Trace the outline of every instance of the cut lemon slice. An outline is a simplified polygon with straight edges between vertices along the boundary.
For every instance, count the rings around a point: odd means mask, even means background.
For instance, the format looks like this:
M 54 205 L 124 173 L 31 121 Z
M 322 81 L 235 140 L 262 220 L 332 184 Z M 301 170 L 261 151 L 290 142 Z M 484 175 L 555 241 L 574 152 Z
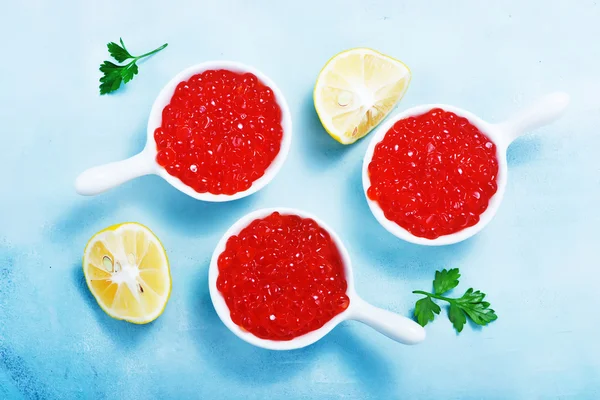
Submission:
M 363 48 L 356 48 L 338 54 L 329 60 L 318 76 L 313 95 L 314 104 L 318 115 L 325 129 L 334 139 L 343 144 L 350 144 L 365 136 L 386 117 L 403 96 L 407 89 L 411 78 L 411 73 L 407 66 L 401 62 L 371 49 Z
M 139 324 L 149 323 L 161 315 L 169 298 L 171 289 L 171 279 L 169 265 L 166 253 L 158 238 L 146 227 L 137 223 L 125 223 L 112 226 L 99 232 L 92 237 L 85 248 L 83 260 L 83 269 L 88 287 L 102 309 L 113 318 Z

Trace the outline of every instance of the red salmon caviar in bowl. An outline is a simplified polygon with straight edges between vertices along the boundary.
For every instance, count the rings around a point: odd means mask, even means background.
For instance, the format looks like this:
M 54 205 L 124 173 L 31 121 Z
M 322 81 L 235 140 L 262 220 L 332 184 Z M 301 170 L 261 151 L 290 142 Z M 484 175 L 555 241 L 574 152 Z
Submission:
M 370 187 L 366 190 L 369 199 L 377 202 L 387 219 L 396 223 L 416 236 L 431 239 L 454 233 L 478 223 L 481 215 L 487 208 L 489 201 L 497 190 L 498 160 L 494 143 L 474 125 L 465 118 L 439 108 L 434 108 L 423 114 L 398 120 L 386 133 L 383 139 L 376 146 L 368 168 Z
M 396 341 L 406 344 L 416 344 L 425 339 L 425 333 L 422 327 L 410 319 L 370 305 L 358 296 L 354 289 L 351 261 L 347 251 L 337 234 L 323 222 L 314 216 L 300 210 L 280 208 L 257 210 L 241 218 L 224 234 L 214 251 L 209 269 L 209 289 L 212 302 L 220 319 L 235 335 L 253 345 L 273 350 L 290 350 L 307 346 L 322 338 L 342 321 L 352 319 L 365 323 Z
M 161 126 L 155 129 L 154 136 L 157 146 L 156 161 L 171 175 L 179 179 L 199 193 L 223 194 L 230 195 L 249 189 L 256 180 L 262 177 L 280 151 L 283 134 L 281 109 L 272 90 L 251 73 L 234 72 L 226 69 L 207 70 L 179 83 L 168 105 L 163 109 Z
M 331 319 L 348 308 L 350 301 L 346 293 L 347 285 L 342 258 L 336 245 L 327 231 L 310 218 L 303 218 L 297 215 L 282 215 L 277 211 L 267 216 L 254 220 L 237 235 L 232 236 L 228 239 L 225 250 L 219 255 L 218 262 L 219 276 L 217 280 L 217 288 L 226 301 L 233 322 L 245 330 L 260 338 L 274 340 L 289 340 L 320 328 Z
M 506 164 L 506 144 L 501 137 L 501 131 L 497 126 L 486 123 L 471 113 L 448 105 L 425 105 L 412 108 L 389 120 L 378 129 L 367 151 L 363 165 L 363 184 L 368 203 L 377 220 L 389 231 L 398 237 L 417 244 L 434 245 L 452 244 L 468 238 L 484 227 L 494 215 L 505 188 Z
M 229 201 L 250 195 L 265 186 L 280 169 L 288 153 L 291 141 L 291 118 L 288 106 L 281 92 L 269 78 L 256 69 L 239 63 L 221 61 L 201 64 L 190 68 L 177 75 L 163 90 L 154 105 L 148 127 L 149 133 L 155 145 L 155 162 L 160 168 L 159 174 L 180 190 L 196 198 L 207 201 Z

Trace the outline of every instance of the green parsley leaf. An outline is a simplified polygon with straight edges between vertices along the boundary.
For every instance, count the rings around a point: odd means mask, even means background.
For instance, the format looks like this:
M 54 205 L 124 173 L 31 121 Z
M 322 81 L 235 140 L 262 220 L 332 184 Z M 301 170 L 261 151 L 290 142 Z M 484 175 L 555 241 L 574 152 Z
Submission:
M 100 71 L 104 73 L 104 76 L 100 78 L 100 93 L 103 94 L 109 93 L 113 91 L 118 89 L 122 81 L 121 71 L 121 67 L 112 63 L 106 60 L 100 67 Z
M 478 291 L 474 291 L 471 287 L 460 299 L 456 299 L 456 303 L 469 317 L 476 325 L 484 326 L 498 318 L 494 310 L 490 308 L 490 303 L 482 300 L 485 298 L 485 294 Z
M 123 79 L 124 83 L 126 83 L 132 80 L 134 76 L 138 73 L 138 68 L 136 64 L 132 63 L 127 66 L 122 72 Z
M 107 43 L 107 47 L 110 54 L 117 62 L 121 63 L 131 59 L 129 63 L 122 65 L 115 64 L 110 61 L 104 61 L 99 68 L 103 75 L 100 79 L 100 85 L 99 87 L 101 95 L 107 94 L 117 90 L 122 84 L 125 84 L 132 80 L 134 76 L 138 74 L 138 67 L 136 61 L 154 54 L 164 49 L 169 44 L 165 44 L 150 52 L 137 56 L 132 56 L 126 48 L 122 39 L 120 39 L 120 45 L 114 42 Z
M 122 62 L 126 60 L 134 57 L 123 47 L 114 42 L 111 42 L 106 45 L 110 54 L 116 61 L 121 63 Z M 123 43 L 122 40 L 121 38 L 121 43 Z
M 426 297 L 416 302 L 415 307 L 414 313 L 417 318 L 418 323 L 422 326 L 426 326 L 428 322 L 433 321 L 435 317 L 434 313 L 439 314 L 441 310 L 439 306 L 429 297 Z
M 448 270 L 444 269 L 440 271 L 436 271 L 435 278 L 433 282 L 434 292 L 436 294 L 442 294 L 456 287 L 459 283 L 460 274 L 458 268 Z
M 449 302 L 448 316 L 457 332 L 461 332 L 466 322 L 467 318 L 471 319 L 475 324 L 482 326 L 486 325 L 498 318 L 494 310 L 490 308 L 490 303 L 484 300 L 486 294 L 478 290 L 476 292 L 470 287 L 461 298 L 450 298 L 441 295 L 456 287 L 459 282 L 460 274 L 458 269 L 443 270 L 435 272 L 435 279 L 433 283 L 434 293 L 430 293 L 418 290 L 412 292 L 416 294 L 421 294 L 426 296 L 416 302 L 414 313 L 418 323 L 423 326 L 434 320 L 436 314 L 440 314 L 440 308 L 434 301 L 434 299 Z
M 454 303 L 450 303 L 450 306 L 448 310 L 448 316 L 454 327 L 458 332 L 461 332 L 466 322 L 466 316 L 464 311 Z

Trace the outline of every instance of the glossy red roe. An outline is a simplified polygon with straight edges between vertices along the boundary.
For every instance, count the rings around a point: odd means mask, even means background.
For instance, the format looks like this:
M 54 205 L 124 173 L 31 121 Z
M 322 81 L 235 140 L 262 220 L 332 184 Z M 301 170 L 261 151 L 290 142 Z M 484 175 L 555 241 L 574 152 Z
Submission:
M 497 192 L 498 161 L 494 143 L 465 118 L 438 108 L 421 115 L 400 120 L 387 132 L 383 140 L 376 145 L 368 170 L 371 184 L 367 192 L 368 197 L 378 203 L 386 218 L 396 223 L 416 236 L 432 239 L 457 232 L 476 224 L 487 207 L 490 199 Z
M 326 230 L 319 226 L 314 220 L 292 215 L 281 215 L 276 212 L 264 218 L 255 220 L 238 234 L 229 238 L 225 249 L 218 259 L 219 275 L 217 281 L 217 287 L 224 297 L 234 323 L 258 337 L 273 340 L 289 340 L 319 328 L 336 315 L 348 308 L 350 300 L 346 294 L 347 287 L 342 260 L 337 247 Z
M 262 177 L 279 152 L 283 133 L 281 110 L 271 89 L 258 80 L 256 76 L 250 73 L 241 74 L 226 70 L 208 70 L 179 83 L 168 105 L 163 109 L 161 126 L 155 130 L 154 135 L 157 146 L 156 162 L 165 168 L 168 173 L 176 177 L 199 193 L 225 194 L 229 195 L 249 189 L 254 181 Z

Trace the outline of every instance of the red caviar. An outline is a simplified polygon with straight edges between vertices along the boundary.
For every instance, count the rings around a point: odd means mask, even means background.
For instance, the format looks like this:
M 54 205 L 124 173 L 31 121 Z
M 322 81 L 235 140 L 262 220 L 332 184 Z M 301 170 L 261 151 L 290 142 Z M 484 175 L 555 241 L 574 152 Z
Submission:
M 169 174 L 176 177 L 199 193 L 225 194 L 229 195 L 249 189 L 254 181 L 262 177 L 279 152 L 283 133 L 281 122 L 282 114 L 272 89 L 260 82 L 256 76 L 250 73 L 241 74 L 227 70 L 208 70 L 179 83 L 168 105 L 163 109 L 161 126 L 155 130 L 154 135 L 157 146 L 157 163 L 165 168 Z
M 319 226 L 314 220 L 293 215 L 281 215 L 276 212 L 264 218 L 255 220 L 238 234 L 229 238 L 225 249 L 218 259 L 219 275 L 217 281 L 217 287 L 224 297 L 234 323 L 260 338 L 275 340 L 289 340 L 319 328 L 349 306 L 349 301 L 343 263 L 337 247 L 326 230 Z
M 378 203 L 386 218 L 396 223 L 416 236 L 432 239 L 454 233 L 476 224 L 487 207 L 490 199 L 497 192 L 498 161 L 494 143 L 468 120 L 453 113 L 437 108 L 421 115 L 400 120 L 388 131 L 382 141 L 376 145 L 368 170 L 371 184 L 367 192 L 368 197 Z

